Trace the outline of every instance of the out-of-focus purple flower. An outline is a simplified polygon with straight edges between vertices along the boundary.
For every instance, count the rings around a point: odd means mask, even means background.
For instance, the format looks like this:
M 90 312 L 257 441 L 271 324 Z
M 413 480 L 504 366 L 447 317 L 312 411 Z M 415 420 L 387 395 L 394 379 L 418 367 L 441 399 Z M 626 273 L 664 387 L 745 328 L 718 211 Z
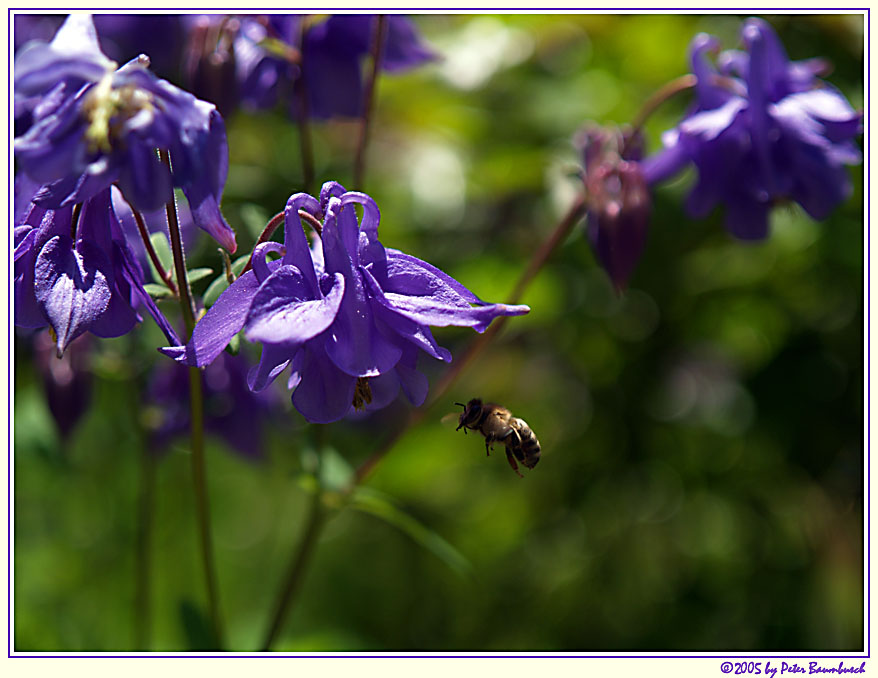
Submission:
M 124 335 L 141 319 L 134 308 L 143 303 L 169 339 L 173 341 L 177 335 L 144 289 L 141 268 L 127 244 L 111 205 L 110 189 L 106 188 L 83 202 L 79 212 L 69 206 L 52 210 L 41 207 L 31 202 L 25 210 L 21 221 L 14 229 L 14 269 L 15 325 L 34 328 L 49 325 L 54 335 L 57 352 L 60 356 L 74 339 L 87 331 L 101 337 L 114 337 Z
M 304 86 L 309 114 L 313 118 L 356 117 L 362 113 L 363 97 L 362 69 L 364 57 L 369 53 L 377 20 L 377 15 L 333 15 L 325 19 L 304 15 L 271 15 L 232 17 L 221 15 L 206 15 L 199 17 L 191 32 L 187 70 L 195 92 L 216 103 L 226 115 L 238 102 L 252 110 L 272 107 L 280 100 L 288 101 L 292 109 L 295 105 L 291 99 L 294 85 Z M 421 64 L 436 57 L 422 42 L 413 24 L 405 16 L 387 15 L 381 67 L 389 72 L 398 72 Z M 227 76 L 233 70 L 236 74 L 235 93 Z
M 107 56 L 118 63 L 126 63 L 142 54 L 147 54 L 150 58 L 150 69 L 160 77 L 174 81 L 179 77 L 183 42 L 185 35 L 185 15 L 175 14 L 140 14 L 118 13 L 116 14 L 96 14 L 92 16 L 102 50 Z
M 188 87 L 197 95 L 215 104 L 222 115 L 227 117 L 236 109 L 240 102 L 236 52 L 234 46 L 236 37 L 241 29 L 241 22 L 237 17 L 226 15 L 190 15 L 187 22 L 188 28 L 183 60 L 184 77 Z
M 115 62 L 124 63 L 144 53 L 150 56 L 152 70 L 162 77 L 173 80 L 178 76 L 186 15 L 174 14 L 140 14 L 118 13 L 114 14 L 94 14 L 93 19 L 102 52 Z M 13 32 L 14 48 L 16 52 L 28 42 L 33 40 L 49 42 L 66 19 L 65 15 L 33 14 L 15 14 L 13 20 Z
M 84 201 L 116 183 L 128 201 L 139 210 L 155 210 L 173 198 L 173 186 L 181 187 L 188 200 L 195 222 L 231 251 L 235 250 L 234 234 L 221 214 L 219 204 L 227 173 L 228 155 L 224 123 L 215 107 L 155 77 L 148 69 L 149 59 L 142 56 L 119 68 L 100 51 L 92 19 L 86 15 L 70 15 L 51 42 L 30 42 L 16 54 L 14 73 L 16 103 L 30 108 L 30 123 L 14 141 L 15 154 L 22 171 L 41 186 L 33 201 L 45 209 L 58 209 Z M 157 158 L 156 148 L 169 151 L 173 173 Z
M 243 355 L 234 356 L 224 353 L 203 371 L 205 429 L 219 438 L 244 457 L 254 460 L 264 458 L 263 427 L 280 406 L 278 393 L 270 389 L 256 394 L 246 387 L 246 378 L 249 367 Z M 190 426 L 189 379 L 188 371 L 168 362 L 159 366 L 148 384 L 145 402 L 150 414 L 148 424 L 150 448 L 156 452 L 168 449 L 168 444 L 172 438 L 187 434 Z
M 691 47 L 692 68 L 697 80 L 695 108 L 677 127 L 664 135 L 666 149 L 654 161 L 679 167 L 682 161 L 693 161 L 698 170 L 698 181 L 688 198 L 688 210 L 694 217 L 705 217 L 719 202 L 725 206 L 727 228 L 742 239 L 762 239 L 768 234 L 768 213 L 776 202 L 789 199 L 799 203 L 814 219 L 823 219 L 852 192 L 846 165 L 860 163 L 861 155 L 853 140 L 862 132 L 862 113 L 854 111 L 843 95 L 816 77 L 824 65 L 820 60 L 791 62 L 770 24 L 751 17 L 742 28 L 743 51 L 721 52 L 714 66 L 706 57 L 719 46 L 715 38 L 705 35 L 696 36 Z
M 420 350 L 447 363 L 452 354 L 437 345 L 428 326 L 469 326 L 482 333 L 496 316 L 525 314 L 529 307 L 486 304 L 453 278 L 424 261 L 382 245 L 378 239 L 379 210 L 373 200 L 363 193 L 347 192 L 336 181 L 324 184 L 319 201 L 303 192 L 290 197 L 285 210 L 285 243 L 263 243 L 254 252 L 253 268 L 235 281 L 197 324 L 188 345 L 160 349 L 180 362 L 201 367 L 212 362 L 242 327 L 246 338 L 264 344 L 260 364 L 247 376 L 251 389 L 262 390 L 290 365 L 289 388 L 294 389 L 293 404 L 310 422 L 325 423 L 341 419 L 353 409 L 385 407 L 401 389 L 416 406 L 424 402 L 428 386 L 426 378 L 415 368 Z M 323 221 L 322 233 L 308 246 L 299 209 Z M 284 252 L 280 260 L 267 263 L 267 252 Z M 363 222 L 358 222 L 355 205 L 363 206 Z
M 83 337 L 71 344 L 63 357 L 57 358 L 55 344 L 47 332 L 39 332 L 34 337 L 34 357 L 39 372 L 42 377 L 47 404 L 63 440 L 68 437 L 89 407 L 91 398 L 93 376 L 89 366 L 92 346 L 87 337 Z
M 55 15 L 49 14 L 23 14 L 15 13 L 13 17 L 13 35 L 14 51 L 16 52 L 29 41 L 49 41 L 64 21 L 65 16 L 60 14 Z
M 650 183 L 661 178 L 645 171 L 641 163 L 642 145 L 639 135 L 627 136 L 616 129 L 591 126 L 578 136 L 577 141 L 583 155 L 587 201 L 587 235 L 600 262 L 619 291 L 624 288 L 642 252 L 646 240 L 651 208 Z
M 327 118 L 335 116 L 356 117 L 362 115 L 363 105 L 362 58 L 369 52 L 378 16 L 373 15 L 333 15 L 328 20 L 316 24 L 304 33 L 302 65 L 310 115 L 317 118 Z M 386 15 L 386 37 L 382 52 L 381 67 L 390 72 L 396 72 L 420 65 L 434 58 L 434 54 L 424 46 L 412 23 L 405 17 L 398 15 Z

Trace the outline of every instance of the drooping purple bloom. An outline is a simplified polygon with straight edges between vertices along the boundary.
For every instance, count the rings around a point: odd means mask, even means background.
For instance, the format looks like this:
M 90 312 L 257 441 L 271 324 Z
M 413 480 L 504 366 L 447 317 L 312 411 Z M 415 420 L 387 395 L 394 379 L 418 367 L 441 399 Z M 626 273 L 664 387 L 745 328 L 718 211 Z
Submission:
M 111 205 L 111 194 L 109 187 L 84 201 L 78 212 L 69 206 L 51 210 L 30 202 L 14 232 L 14 269 L 15 325 L 36 328 L 49 325 L 54 335 L 57 353 L 61 355 L 73 339 L 88 331 L 99 337 L 114 337 L 124 335 L 141 319 L 135 309 L 140 303 L 145 306 L 169 340 L 174 341 L 177 335 L 144 289 L 141 268 L 126 241 Z
M 578 136 L 577 142 L 583 155 L 587 203 L 587 235 L 597 257 L 618 290 L 624 288 L 644 248 L 651 210 L 650 183 L 661 178 L 645 171 L 641 163 L 642 147 L 639 135 L 623 135 L 620 130 L 591 126 Z
M 16 121 L 23 112 L 14 145 L 20 169 L 41 186 L 33 201 L 42 208 L 58 209 L 84 201 L 117 183 L 126 199 L 138 210 L 155 210 L 173 198 L 173 187 L 180 187 L 188 199 L 195 222 L 231 251 L 235 250 L 234 234 L 221 214 L 219 204 L 227 173 L 228 155 L 224 124 L 215 107 L 155 77 L 148 69 L 149 61 L 144 55 L 119 68 L 100 51 L 92 19 L 86 15 L 70 15 L 51 42 L 31 42 L 20 50 L 15 59 Z M 169 151 L 173 173 L 157 158 L 156 148 Z
M 247 459 L 256 460 L 264 457 L 264 426 L 280 408 L 281 401 L 278 393 L 272 390 L 256 393 L 246 387 L 246 377 L 249 367 L 243 355 L 223 354 L 203 371 L 204 397 L 204 417 L 206 430 L 222 440 L 236 452 Z M 155 452 L 166 450 L 171 439 L 187 434 L 190 428 L 189 383 L 188 371 L 166 361 L 157 367 L 147 386 L 144 404 L 150 411 L 148 432 L 150 447 Z
M 238 102 L 250 109 L 272 108 L 280 99 L 295 110 L 292 98 L 295 85 L 304 87 L 309 116 L 321 119 L 333 117 L 356 117 L 361 114 L 363 102 L 363 61 L 370 50 L 377 19 L 377 15 L 333 15 L 325 19 L 303 15 L 267 15 L 232 17 L 224 15 L 205 15 L 197 19 L 190 34 L 190 48 L 187 67 L 193 90 L 213 102 L 227 115 Z M 386 35 L 382 52 L 381 67 L 389 72 L 398 72 L 421 64 L 436 57 L 423 43 L 413 25 L 406 17 L 389 14 L 386 18 Z M 235 94 L 228 77 L 232 71 L 236 74 Z
M 55 343 L 46 332 L 39 332 L 33 337 L 34 357 L 37 368 L 42 378 L 47 405 L 55 421 L 62 439 L 67 439 L 90 406 L 93 376 L 89 366 L 93 342 L 88 341 L 88 337 L 83 337 L 71 344 L 63 357 L 57 357 Z
M 336 182 L 326 183 L 319 199 L 301 193 L 290 197 L 285 210 L 285 243 L 264 243 L 255 250 L 252 270 L 239 277 L 220 297 L 195 328 L 189 344 L 161 350 L 181 362 L 197 366 L 209 365 L 242 328 L 247 339 L 263 343 L 261 362 L 247 377 L 251 389 L 262 390 L 289 365 L 293 404 L 310 422 L 325 423 L 340 419 L 355 409 L 384 407 L 401 389 L 416 406 L 424 402 L 429 384 L 416 367 L 420 351 L 448 363 L 452 354 L 437 345 L 429 326 L 467 326 L 481 332 L 499 315 L 521 315 L 529 308 L 485 303 L 454 279 L 424 261 L 382 245 L 378 239 L 379 210 L 373 200 L 363 193 L 347 192 Z M 308 246 L 299 209 L 322 221 L 322 233 Z M 267 262 L 267 253 L 284 252 L 280 260 Z M 355 205 L 364 208 L 363 222 L 358 222 Z
M 691 160 L 698 170 L 698 181 L 688 197 L 687 210 L 695 217 L 704 217 L 718 204 L 724 204 L 727 228 L 740 239 L 762 239 L 768 234 L 768 211 L 780 200 L 794 200 L 814 219 L 823 219 L 852 192 L 846 165 L 860 163 L 861 155 L 853 140 L 862 132 L 862 113 L 854 111 L 843 95 L 816 77 L 823 65 L 820 60 L 790 62 L 774 30 L 764 20 L 748 19 L 742 28 L 743 51 L 721 52 L 714 66 L 706 56 L 717 49 L 717 40 L 704 34 L 696 37 L 691 46 L 692 70 L 697 77 L 696 106 L 677 128 L 665 134 L 666 150 L 653 161 L 678 167 Z

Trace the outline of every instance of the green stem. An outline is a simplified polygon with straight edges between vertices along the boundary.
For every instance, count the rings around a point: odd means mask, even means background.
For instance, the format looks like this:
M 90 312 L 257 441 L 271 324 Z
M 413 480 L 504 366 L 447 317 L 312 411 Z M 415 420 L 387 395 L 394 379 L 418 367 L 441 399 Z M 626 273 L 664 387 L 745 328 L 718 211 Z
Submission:
M 250 270 L 252 266 L 253 257 L 256 247 L 261 244 L 270 240 L 274 232 L 280 224 L 284 222 L 285 214 L 284 212 L 280 212 L 271 218 L 262 232 L 254 245 L 249 258 L 245 266 L 239 275 L 242 275 Z
M 315 492 L 304 532 L 291 560 L 275 609 L 271 622 L 262 645 L 262 651 L 270 651 L 287 615 L 291 605 L 304 580 L 304 573 L 314 551 L 327 516 L 322 504 L 322 494 L 319 487 Z
M 156 481 L 156 459 L 145 445 L 141 445 L 139 452 L 140 459 L 139 478 L 139 491 L 137 511 L 135 606 L 135 650 L 147 651 L 150 645 L 151 627 L 151 549 Z
M 303 192 L 311 194 L 311 188 L 314 181 L 314 165 L 313 150 L 310 131 L 309 112 L 307 97 L 307 84 L 305 80 L 304 59 L 304 37 L 306 29 L 306 21 L 300 21 L 299 52 L 300 58 L 299 69 L 299 75 L 294 84 L 294 95 L 298 105 L 299 137 L 303 176 Z
M 371 119 L 374 106 L 374 99 L 380 67 L 380 63 L 385 40 L 386 26 L 386 15 L 378 15 L 373 35 L 371 50 L 371 69 L 365 89 L 363 103 L 363 115 L 354 163 L 353 186 L 354 190 L 364 190 L 365 162 L 366 150 L 368 145 Z
M 204 448 L 203 405 L 203 390 L 200 369 L 192 367 L 189 368 L 190 390 L 191 439 L 192 447 L 191 463 L 196 504 L 196 513 L 200 545 L 207 589 L 209 613 L 216 643 L 218 648 L 224 647 L 224 632 L 219 597 L 216 569 L 214 561 L 210 522 L 210 511 L 208 497 Z
M 172 255 L 183 316 L 188 338 L 191 334 L 195 324 L 195 307 L 188 281 L 183 247 L 176 206 L 176 200 L 174 196 L 166 205 L 166 210 Z M 160 156 L 163 163 L 171 170 L 171 162 L 169 152 L 164 150 L 160 150 Z
M 160 277 L 173 294 L 177 296 L 177 288 L 169 272 L 165 271 L 152 244 L 148 231 L 141 213 L 128 203 L 135 220 L 137 227 L 147 253 L 152 263 Z
M 203 389 L 200 370 L 195 367 L 189 367 L 190 393 L 191 445 L 191 461 L 198 533 L 207 590 L 209 615 L 217 647 L 222 648 L 225 643 L 216 572 L 213 556 L 204 449 L 204 430 Z M 167 205 L 168 226 L 181 308 L 187 332 L 187 338 L 191 337 L 195 322 L 194 303 L 188 281 L 184 254 L 175 201 L 171 199 Z M 171 165 L 169 152 L 161 150 L 160 156 L 163 163 L 170 169 Z
M 640 130 L 652 114 L 666 101 L 681 92 L 694 88 L 697 83 L 697 79 L 695 75 L 691 74 L 686 74 L 668 82 L 660 88 L 648 98 L 631 124 L 634 131 Z

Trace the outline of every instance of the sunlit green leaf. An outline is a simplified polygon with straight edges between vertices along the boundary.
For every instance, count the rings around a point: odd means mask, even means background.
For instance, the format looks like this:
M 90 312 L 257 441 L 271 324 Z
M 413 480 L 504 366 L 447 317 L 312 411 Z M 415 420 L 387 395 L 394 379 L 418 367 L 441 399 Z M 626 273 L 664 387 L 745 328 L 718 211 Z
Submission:
M 264 207 L 253 203 L 245 203 L 240 208 L 240 216 L 247 230 L 251 235 L 255 239 L 262 233 L 271 217 L 271 216 Z
M 197 268 L 187 271 L 189 283 L 194 283 L 207 277 L 213 273 L 213 269 L 204 267 L 202 268 Z
M 321 486 L 326 490 L 332 492 L 340 492 L 346 490 L 350 485 L 354 472 L 352 468 L 344 458 L 336 451 L 332 448 L 325 448 L 320 455 L 319 475 Z
M 165 284 L 151 283 L 145 283 L 144 286 L 145 291 L 151 296 L 157 299 L 172 296 L 171 290 Z
M 427 527 L 396 505 L 391 497 L 367 487 L 357 487 L 352 496 L 351 507 L 382 519 L 404 532 L 416 542 L 441 560 L 459 575 L 467 577 L 472 575 L 472 567 L 468 560 L 453 546 L 434 531 Z
M 163 269 L 167 272 L 173 270 L 173 257 L 168 239 L 166 234 L 160 232 L 150 234 L 150 242 Z M 150 257 L 148 261 L 153 280 L 157 283 L 164 284 L 161 277 L 153 264 L 152 260 Z

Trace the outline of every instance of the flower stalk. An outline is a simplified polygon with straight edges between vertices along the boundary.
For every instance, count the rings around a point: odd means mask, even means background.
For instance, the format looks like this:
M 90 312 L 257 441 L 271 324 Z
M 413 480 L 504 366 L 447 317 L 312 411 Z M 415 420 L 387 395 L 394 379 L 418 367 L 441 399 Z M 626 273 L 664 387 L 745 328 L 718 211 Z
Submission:
M 353 185 L 358 190 L 364 190 L 365 162 L 366 150 L 369 142 L 370 124 L 374 106 L 374 99 L 380 66 L 386 35 L 386 15 L 378 15 L 373 35 L 371 51 L 371 69 L 365 89 L 363 103 L 363 112 L 354 164 L 353 177 Z
M 278 598 L 271 622 L 261 647 L 261 651 L 270 651 L 272 646 L 294 600 L 297 593 L 300 589 L 304 579 L 304 573 L 309 563 L 322 530 L 328 516 L 322 504 L 322 490 L 318 487 L 315 491 L 305 529 L 291 561 Z
M 147 651 L 150 643 L 151 629 L 151 607 L 150 600 L 152 587 L 151 582 L 153 515 L 155 507 L 156 460 L 144 444 L 139 451 L 140 462 L 137 512 L 135 594 L 135 611 L 134 628 L 135 650 Z
M 271 218 L 262 232 L 254 245 L 247 263 L 240 273 L 241 276 L 252 268 L 253 256 L 257 247 L 261 244 L 270 240 L 277 227 L 284 222 L 285 212 L 280 212 Z
M 298 127 L 303 177 L 303 190 L 306 194 L 311 192 L 314 181 L 314 160 L 309 119 L 310 113 L 308 103 L 307 85 L 305 77 L 304 56 L 304 44 L 306 28 L 306 22 L 302 21 L 299 28 L 300 74 L 293 86 L 295 99 L 297 103 Z
M 128 203 L 133 215 L 140 235 L 145 248 L 151 262 L 162 280 L 171 291 L 175 297 L 179 294 L 170 272 L 165 271 L 151 242 L 142 214 Z
M 220 648 L 224 646 L 224 635 L 212 542 L 204 447 L 204 411 L 202 378 L 199 368 L 189 367 L 190 392 L 191 450 L 191 461 L 196 509 L 196 516 L 201 554 L 207 589 L 209 615 L 216 645 Z M 171 198 L 166 207 L 171 247 L 179 292 L 180 305 L 187 331 L 187 337 L 191 337 L 195 324 L 194 302 L 189 285 L 175 200 Z M 163 163 L 171 169 L 170 153 L 162 149 L 160 156 Z

